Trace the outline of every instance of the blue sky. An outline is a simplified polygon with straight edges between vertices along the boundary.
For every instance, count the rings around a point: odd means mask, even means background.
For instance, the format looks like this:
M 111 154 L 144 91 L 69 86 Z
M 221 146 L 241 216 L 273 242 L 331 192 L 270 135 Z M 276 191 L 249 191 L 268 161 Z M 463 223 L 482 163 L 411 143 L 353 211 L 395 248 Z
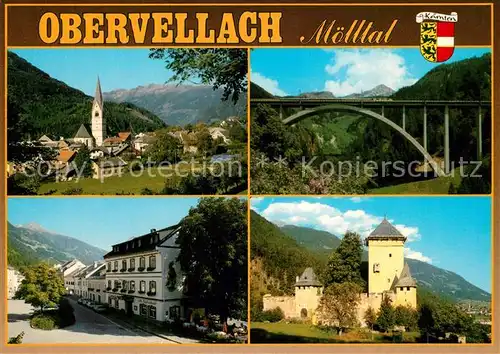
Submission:
M 366 237 L 385 217 L 407 237 L 405 248 L 406 257 L 421 260 L 441 268 L 455 272 L 473 284 L 491 293 L 491 241 L 491 197 L 342 197 L 302 198 L 280 197 L 268 197 L 266 198 L 252 198 L 252 208 L 266 218 L 277 224 L 290 224 L 309 227 L 330 232 L 341 237 L 347 229 L 357 232 Z
M 425 60 L 420 53 L 419 48 L 381 49 L 332 49 L 310 48 L 289 49 L 279 48 L 259 48 L 251 51 L 251 81 L 261 86 L 269 92 L 278 96 L 295 95 L 306 92 L 323 91 L 330 91 L 337 97 L 368 90 L 382 83 L 395 90 L 412 84 L 430 70 L 438 65 Z M 455 48 L 454 54 L 446 63 L 481 55 L 490 52 L 490 48 Z
M 124 241 L 130 238 L 148 233 L 153 228 L 160 229 L 177 223 L 188 213 L 190 208 L 197 205 L 199 199 L 186 197 L 174 198 L 121 198 L 76 198 L 8 198 L 8 221 L 14 225 L 25 224 L 33 222 L 52 232 L 76 238 L 89 244 L 109 251 L 112 245 Z
M 78 89 L 89 95 L 94 95 L 98 75 L 100 78 L 102 90 L 105 92 L 117 89 L 130 89 L 141 85 L 156 84 L 164 84 L 172 75 L 165 67 L 165 61 L 148 59 L 149 49 L 143 48 L 103 49 L 47 48 L 43 49 L 20 49 L 10 50 L 55 78 L 64 82 L 70 86 Z

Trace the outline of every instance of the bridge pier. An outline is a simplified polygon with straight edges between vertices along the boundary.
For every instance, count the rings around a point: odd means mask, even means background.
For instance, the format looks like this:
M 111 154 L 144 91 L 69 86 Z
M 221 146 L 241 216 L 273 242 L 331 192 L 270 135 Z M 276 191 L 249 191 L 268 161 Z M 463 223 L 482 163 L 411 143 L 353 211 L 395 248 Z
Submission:
M 425 105 L 424 104 L 423 111 L 423 145 L 425 150 L 427 151 L 427 109 Z
M 444 144 L 445 164 L 444 168 L 444 172 L 447 176 L 450 172 L 450 163 L 449 142 L 449 107 L 447 104 L 445 107 L 445 116 L 444 127 L 445 131 Z
M 384 108 L 384 106 L 382 106 L 381 109 L 381 114 L 384 118 L 385 117 Z
M 282 121 L 283 118 L 283 107 L 281 104 L 279 107 L 279 116 Z
M 478 147 L 478 160 L 481 160 L 482 156 L 482 110 L 480 105 L 478 108 L 478 121 L 477 125 L 478 133 L 478 143 L 477 141 Z
M 406 108 L 403 104 L 402 122 L 402 128 L 405 132 L 406 131 L 406 127 L 405 129 L 406 123 Z

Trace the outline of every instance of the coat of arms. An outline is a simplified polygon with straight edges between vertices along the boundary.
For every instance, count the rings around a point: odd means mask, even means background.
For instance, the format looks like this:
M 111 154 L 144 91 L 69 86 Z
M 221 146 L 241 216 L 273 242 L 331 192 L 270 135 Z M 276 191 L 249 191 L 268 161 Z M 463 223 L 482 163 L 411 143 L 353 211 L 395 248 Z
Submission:
M 431 62 L 443 62 L 447 60 L 453 55 L 454 49 L 454 38 L 455 24 L 458 20 L 458 16 L 456 12 L 452 12 L 450 15 L 431 12 L 421 12 L 416 15 L 416 22 L 420 24 L 420 52 L 425 59 Z

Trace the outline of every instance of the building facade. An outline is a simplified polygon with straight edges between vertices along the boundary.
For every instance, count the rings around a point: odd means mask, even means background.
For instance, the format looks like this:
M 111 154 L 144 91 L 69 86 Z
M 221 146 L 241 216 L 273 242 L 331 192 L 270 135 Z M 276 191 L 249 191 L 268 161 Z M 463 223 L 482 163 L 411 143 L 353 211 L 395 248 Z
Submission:
M 7 280 L 8 284 L 7 285 L 7 298 L 9 299 L 13 298 L 19 286 L 24 278 L 24 276 L 18 271 L 12 267 L 8 266 L 7 272 L 8 270 Z
M 95 94 L 92 107 L 92 113 L 91 126 L 92 134 L 95 140 L 96 146 L 102 146 L 103 142 L 106 137 L 106 121 L 104 115 L 104 111 L 102 93 L 100 81 L 98 77 Z
M 357 310 L 358 323 L 362 326 L 366 326 L 364 314 L 370 306 L 374 311 L 378 311 L 385 297 L 389 298 L 393 306 L 407 306 L 417 308 L 416 282 L 412 277 L 408 264 L 404 262 L 404 256 L 403 251 L 406 238 L 385 218 L 380 225 L 365 239 L 368 250 L 368 292 L 360 294 Z M 315 323 L 321 322 L 321 313 L 317 312 L 323 292 L 323 287 L 314 273 L 313 268 L 307 268 L 300 277 L 296 279 L 294 296 L 273 296 L 266 294 L 263 298 L 263 311 L 269 310 L 279 307 L 287 318 L 309 318 Z
M 104 256 L 106 264 L 106 292 L 108 305 L 124 312 L 129 315 L 139 315 L 154 321 L 164 321 L 177 318 L 184 318 L 185 314 L 184 280 L 179 264 L 176 260 L 180 250 L 176 242 L 179 229 L 178 224 L 170 227 L 159 230 L 152 229 L 150 233 L 112 246 L 112 251 Z

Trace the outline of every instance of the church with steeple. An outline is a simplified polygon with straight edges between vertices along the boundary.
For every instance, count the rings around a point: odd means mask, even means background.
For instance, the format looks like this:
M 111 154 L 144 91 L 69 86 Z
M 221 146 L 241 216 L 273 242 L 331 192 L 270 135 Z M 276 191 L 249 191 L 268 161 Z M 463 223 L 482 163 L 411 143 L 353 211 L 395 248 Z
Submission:
M 91 112 L 91 120 L 90 133 L 88 125 L 82 123 L 73 139 L 73 141 L 86 145 L 90 149 L 97 147 L 103 146 L 103 143 L 106 138 L 106 121 L 104 115 L 104 105 L 101 87 L 99 78 L 98 78 L 93 102 Z
M 416 309 L 417 305 L 416 282 L 412 276 L 408 265 L 404 259 L 404 245 L 406 241 L 406 237 L 384 217 L 382 222 L 375 228 L 365 240 L 368 251 L 368 292 L 360 294 L 357 312 L 358 323 L 362 326 L 366 326 L 364 316 L 367 309 L 371 307 L 376 313 L 379 309 L 384 298 L 388 297 L 394 307 L 401 305 Z M 300 277 L 296 279 L 294 296 L 273 296 L 266 294 L 263 298 L 263 310 L 269 310 L 280 307 L 284 313 L 286 318 L 310 318 L 314 324 L 321 321 L 321 314 L 317 311 L 323 292 L 323 287 L 312 268 L 307 268 Z

